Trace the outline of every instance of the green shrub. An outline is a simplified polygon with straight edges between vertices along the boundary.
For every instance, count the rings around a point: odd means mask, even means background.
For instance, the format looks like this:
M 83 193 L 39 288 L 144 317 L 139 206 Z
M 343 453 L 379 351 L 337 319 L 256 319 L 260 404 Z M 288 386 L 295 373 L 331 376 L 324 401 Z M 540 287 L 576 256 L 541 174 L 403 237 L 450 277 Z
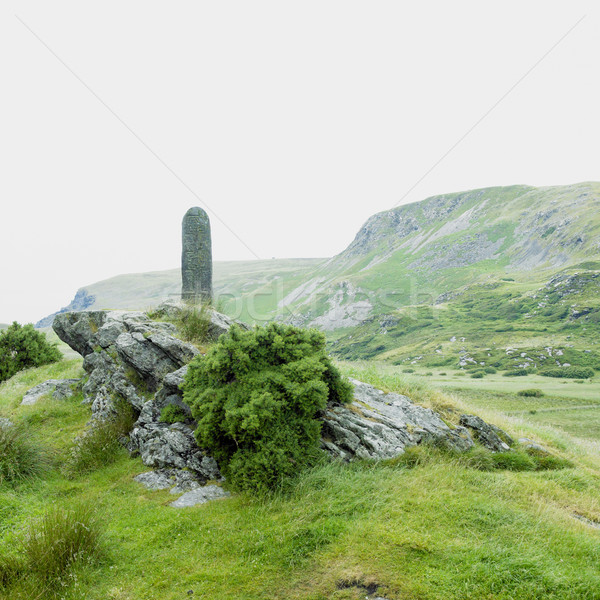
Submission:
M 485 373 L 489 374 L 493 374 L 497 373 L 497 369 L 491 366 L 488 366 L 484 368 Z
M 42 448 L 32 436 L 30 431 L 26 431 L 20 427 L 14 426 L 0 426 L 0 484 L 4 482 L 15 482 L 32 479 L 41 475 L 50 466 L 50 459 L 46 450 Z
M 21 325 L 14 321 L 6 330 L 0 332 L 0 382 L 10 378 L 16 373 L 27 368 L 40 366 L 59 361 L 63 356 L 56 346 L 49 343 L 44 334 L 35 330 L 32 324 Z
M 485 372 L 481 371 L 478 371 L 471 374 L 471 378 L 474 378 L 479 379 L 484 377 L 485 376 Z
M 342 378 L 325 353 L 325 338 L 320 332 L 276 323 L 272 323 L 263 328 L 257 327 L 252 331 L 244 331 L 235 325 L 211 347 L 205 356 L 199 355 L 190 363 L 184 386 L 184 398 L 198 424 L 195 434 L 200 446 L 207 449 L 217 461 L 223 473 L 234 488 L 262 493 L 276 488 L 307 466 L 316 462 L 322 456 L 319 447 L 321 424 L 316 417 L 328 402 L 346 403 L 352 400 L 352 386 Z
M 544 392 L 540 389 L 534 388 L 536 389 L 529 389 L 521 390 L 517 392 L 518 395 L 524 397 L 542 397 L 544 396 Z
M 136 418 L 133 407 L 125 401 L 114 402 L 115 409 L 110 417 L 104 420 L 97 420 L 93 422 L 91 427 L 75 440 L 69 456 L 64 465 L 63 470 L 66 475 L 71 477 L 76 475 L 93 471 L 115 461 L 119 455 L 125 452 L 120 440 L 131 431 Z
M 405 369 L 403 369 L 402 373 L 408 373 L 406 374 L 414 373 L 415 371 L 415 369 L 409 368 Z
M 562 378 L 585 379 L 593 377 L 595 373 L 593 368 L 589 367 L 583 367 L 572 366 L 568 367 L 560 367 L 541 370 L 540 374 L 544 376 L 558 378 Z
M 516 369 L 504 372 L 502 376 L 509 377 L 522 376 L 526 376 L 529 374 L 528 370 L 524 368 L 519 368 L 521 369 Z
M 26 560 L 27 571 L 41 581 L 50 585 L 58 585 L 74 563 L 91 561 L 100 555 L 100 527 L 95 515 L 95 507 L 91 504 L 86 505 L 77 505 L 66 509 L 59 507 L 52 507 L 37 521 L 32 522 L 29 526 L 25 538 L 22 543 L 22 550 Z
M 189 417 L 183 408 L 174 404 L 169 404 L 163 408 L 160 415 L 160 421 L 165 422 L 171 424 L 179 422 L 185 422 Z

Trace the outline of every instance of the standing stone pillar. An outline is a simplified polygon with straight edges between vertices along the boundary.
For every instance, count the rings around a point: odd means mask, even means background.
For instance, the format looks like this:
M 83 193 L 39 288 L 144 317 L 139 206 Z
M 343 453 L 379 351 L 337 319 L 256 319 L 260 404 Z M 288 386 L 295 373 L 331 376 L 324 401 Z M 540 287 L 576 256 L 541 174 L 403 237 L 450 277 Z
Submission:
M 212 301 L 212 257 L 210 223 L 208 215 L 202 208 L 194 207 L 188 210 L 183 219 L 182 226 L 182 300 L 192 303 Z

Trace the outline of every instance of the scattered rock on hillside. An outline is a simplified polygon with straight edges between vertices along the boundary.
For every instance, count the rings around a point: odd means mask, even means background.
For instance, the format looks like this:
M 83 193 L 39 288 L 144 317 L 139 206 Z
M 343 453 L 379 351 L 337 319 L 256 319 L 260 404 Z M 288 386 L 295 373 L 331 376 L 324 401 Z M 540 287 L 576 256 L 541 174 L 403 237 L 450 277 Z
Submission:
M 79 381 L 78 379 L 64 379 L 60 380 L 52 379 L 39 384 L 27 391 L 22 400 L 21 405 L 34 405 L 43 395 L 52 394 L 53 399 L 61 400 L 65 399 L 73 395 L 75 392 L 73 388 Z
M 14 424 L 10 420 L 6 418 L 0 417 L 0 429 L 6 429 L 13 426 Z
M 207 485 L 190 491 L 185 493 L 179 498 L 170 504 L 171 507 L 180 508 L 191 507 L 199 504 L 203 504 L 212 500 L 224 499 L 230 496 L 230 493 L 224 490 L 220 486 L 214 485 Z
M 133 479 L 151 491 L 162 490 L 171 488 L 170 493 L 174 494 L 186 492 L 201 486 L 201 482 L 197 478 L 192 472 L 184 470 L 172 469 L 162 469 L 139 474 Z
M 375 459 L 390 459 L 402 454 L 406 447 L 413 446 L 425 442 L 433 442 L 462 452 L 473 446 L 473 441 L 465 428 L 452 429 L 432 410 L 412 403 L 406 396 L 381 391 L 370 385 L 356 380 L 351 380 L 354 386 L 354 402 L 349 405 L 330 405 L 323 414 L 322 447 L 331 454 L 344 460 L 350 460 L 354 458 Z
M 522 445 L 525 449 L 529 450 L 533 450 L 539 453 L 546 454 L 551 454 L 546 448 L 539 444 L 528 438 L 519 438 L 518 443 Z
M 504 452 L 510 450 L 510 444 L 514 443 L 512 439 L 502 430 L 494 426 L 487 423 L 478 416 L 463 414 L 459 420 L 460 425 L 469 428 L 473 433 L 476 439 L 485 447 L 494 452 Z

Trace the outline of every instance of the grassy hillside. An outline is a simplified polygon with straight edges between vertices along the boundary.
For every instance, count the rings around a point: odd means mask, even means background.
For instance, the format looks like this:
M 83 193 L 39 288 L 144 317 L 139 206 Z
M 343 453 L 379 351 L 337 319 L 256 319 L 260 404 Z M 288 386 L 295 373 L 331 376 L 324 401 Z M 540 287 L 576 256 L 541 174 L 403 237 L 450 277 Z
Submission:
M 377 214 L 370 218 L 347 249 L 318 268 L 297 294 L 291 294 L 286 302 L 302 321 L 318 323 L 331 330 L 346 326 L 351 319 L 361 321 L 365 312 L 374 317 L 406 306 L 433 305 L 440 296 L 474 284 L 511 278 L 522 281 L 529 290 L 546 282 L 559 270 L 600 258 L 600 183 L 583 183 L 577 185 L 546 188 L 519 186 L 483 189 L 434 197 Z
M 518 397 L 511 394 L 445 394 L 415 375 L 405 376 L 389 367 L 342 365 L 344 371 L 387 389 L 401 392 L 446 411 L 473 410 L 505 428 L 516 437 L 524 435 L 548 446 L 556 455 L 571 460 L 573 467 L 542 471 L 485 470 L 477 457 L 456 457 L 425 448 L 408 461 L 325 465 L 307 473 L 288 495 L 257 499 L 243 495 L 180 511 L 167 505 L 174 497 L 165 491 L 149 492 L 132 479 L 147 468 L 123 451 L 113 461 L 89 473 L 67 477 L 61 468 L 71 452 L 73 437 L 83 429 L 90 413 L 79 395 L 62 402 L 48 398 L 31 407 L 18 405 L 25 390 L 50 377 L 77 377 L 82 373 L 80 360 L 66 360 L 61 363 L 23 372 L 0 385 L 0 414 L 27 428 L 30 437 L 49 447 L 54 460 L 42 480 L 0 485 L 0 598 L 18 600 L 55 597 L 70 600 L 178 600 L 182 598 L 346 600 L 380 596 L 393 600 L 536 599 L 596 599 L 600 597 L 600 468 L 597 432 L 571 434 L 567 428 L 536 420 L 537 415 L 513 412 Z M 78 565 L 53 596 L 34 575 L 15 582 L 2 570 L 18 548 L 27 527 L 50 506 L 73 506 L 82 503 L 96 507 L 102 527 L 102 554 L 95 560 Z
M 277 319 L 320 328 L 328 333 L 331 351 L 344 360 L 375 359 L 397 364 L 439 366 L 455 369 L 489 366 L 504 370 L 520 366 L 535 369 L 563 364 L 600 367 L 600 351 L 596 347 L 600 324 L 600 183 L 585 183 L 544 188 L 525 186 L 498 187 L 441 195 L 371 216 L 345 251 L 330 259 L 295 259 L 215 263 L 214 289 L 217 308 L 251 324 Z M 125 275 L 85 287 L 77 309 L 91 301 L 91 308 L 149 308 L 167 297 L 179 297 L 179 270 Z
M 262 321 L 271 316 L 277 310 L 277 296 L 286 294 L 298 285 L 323 259 L 279 259 L 248 261 L 216 261 L 213 265 L 213 286 L 216 305 L 232 316 L 249 322 Z M 114 309 L 147 310 L 170 298 L 180 299 L 181 293 L 181 276 L 180 269 L 144 273 L 124 274 L 86 286 L 78 291 L 74 300 L 67 308 L 68 310 L 99 309 Z M 38 323 L 37 327 L 48 327 L 52 320 L 44 319 Z

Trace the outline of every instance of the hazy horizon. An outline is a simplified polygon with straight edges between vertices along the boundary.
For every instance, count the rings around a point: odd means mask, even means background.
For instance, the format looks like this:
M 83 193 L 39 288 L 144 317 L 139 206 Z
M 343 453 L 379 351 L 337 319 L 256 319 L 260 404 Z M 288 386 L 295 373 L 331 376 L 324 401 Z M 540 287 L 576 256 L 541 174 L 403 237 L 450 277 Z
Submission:
M 293 5 L 270 2 L 165 6 L 155 2 L 105 3 L 101 12 L 75 2 L 10 2 L 2 6 L 0 45 L 14 59 L 0 66 L 6 92 L 0 101 L 2 125 L 2 234 L 0 238 L 0 322 L 33 322 L 67 304 L 78 288 L 118 275 L 178 268 L 182 218 L 189 206 L 203 206 L 211 217 L 214 260 L 330 257 L 342 251 L 371 214 L 436 195 L 478 188 L 521 184 L 542 187 L 600 180 L 597 149 L 600 90 L 597 74 L 599 7 L 591 1 L 482 3 L 467 1 L 408 4 L 386 1 L 375 4 L 341 0 Z

